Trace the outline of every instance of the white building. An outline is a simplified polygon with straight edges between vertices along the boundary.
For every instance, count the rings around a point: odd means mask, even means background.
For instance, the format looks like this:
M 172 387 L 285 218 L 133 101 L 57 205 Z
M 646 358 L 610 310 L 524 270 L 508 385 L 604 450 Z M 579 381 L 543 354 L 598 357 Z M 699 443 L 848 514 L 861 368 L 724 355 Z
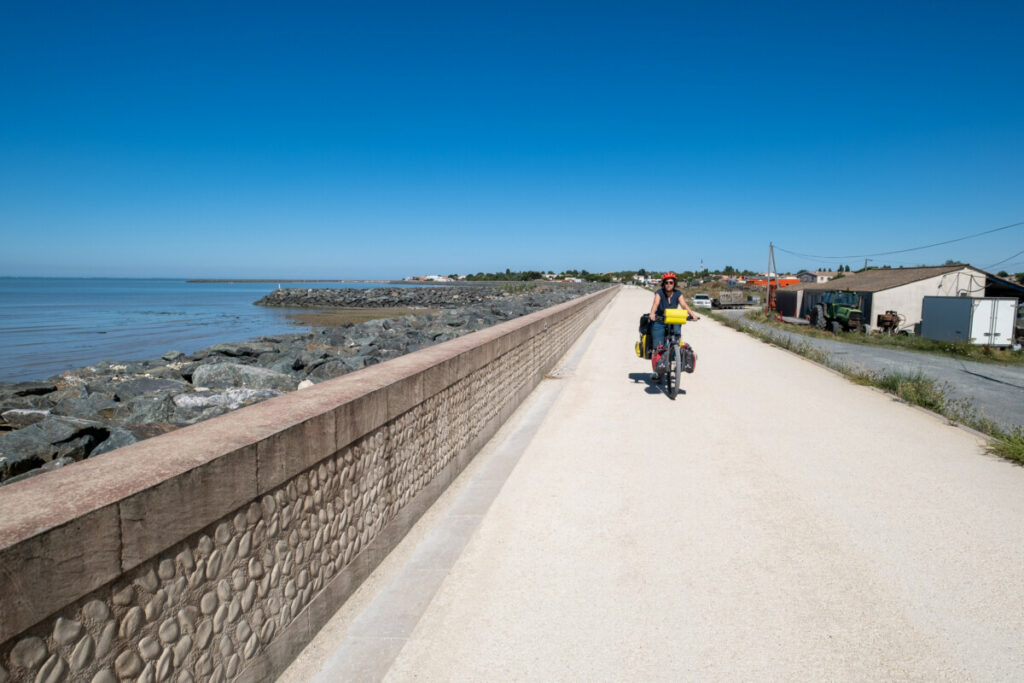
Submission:
M 923 300 L 925 296 L 951 296 L 986 297 L 986 287 L 993 276 L 971 266 L 958 264 L 949 266 L 879 269 L 847 274 L 840 278 L 823 282 L 795 285 L 779 291 L 776 295 L 777 308 L 786 316 L 807 317 L 826 291 L 841 290 L 852 291 L 858 295 L 864 322 L 873 330 L 877 329 L 877 316 L 891 310 L 901 315 L 901 329 L 910 329 L 921 320 Z
M 838 271 L 812 271 L 802 270 L 797 273 L 797 277 L 803 282 L 812 284 L 826 282 L 834 278 L 838 275 Z

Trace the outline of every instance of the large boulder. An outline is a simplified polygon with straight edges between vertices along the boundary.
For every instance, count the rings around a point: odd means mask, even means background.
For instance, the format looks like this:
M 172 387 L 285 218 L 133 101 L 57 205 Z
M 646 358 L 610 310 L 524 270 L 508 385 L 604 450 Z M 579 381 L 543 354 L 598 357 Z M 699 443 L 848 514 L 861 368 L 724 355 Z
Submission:
M 5 424 L 18 429 L 37 423 L 41 421 L 51 414 L 49 410 L 42 409 L 20 408 L 16 408 L 0 412 L 0 418 Z
M 269 370 L 283 374 L 288 374 L 302 369 L 304 364 L 297 355 L 292 355 L 280 355 L 272 362 L 265 365 Z M 263 364 L 261 356 L 261 366 Z
M 0 397 L 19 397 L 37 395 L 44 395 L 55 391 L 57 388 L 53 382 L 45 380 L 39 381 L 15 382 L 6 382 L 0 383 Z
M 122 382 L 115 385 L 116 397 L 119 401 L 125 402 L 142 395 L 160 392 L 165 393 L 187 391 L 192 387 L 185 381 L 163 378 L 149 378 L 143 377 Z
M 262 353 L 270 352 L 276 350 L 275 344 L 266 341 L 256 341 L 244 343 L 223 343 L 214 345 L 205 350 L 209 353 L 232 357 L 256 356 Z
M 192 385 L 216 388 L 234 388 L 238 387 L 272 389 L 279 391 L 291 391 L 297 388 L 299 380 L 293 376 L 256 366 L 243 365 L 234 363 L 214 363 L 201 365 L 194 370 L 192 377 Z
M 118 407 L 117 417 L 121 424 L 144 424 L 170 421 L 174 408 L 170 393 L 157 393 L 134 397 Z
M 55 450 L 36 425 L 12 432 L 0 434 L 0 482 L 5 482 L 10 478 L 24 473 L 41 466 L 53 458 Z
M 57 402 L 52 408 L 52 412 L 57 415 L 90 419 L 112 419 L 122 405 L 114 400 L 110 395 L 97 393 L 93 393 L 81 398 L 71 397 L 66 397 Z
M 138 441 L 140 439 L 132 432 L 124 428 L 116 427 L 111 429 L 108 437 L 97 445 L 95 449 L 91 452 L 89 457 L 93 457 L 129 445 Z
M 199 411 L 216 406 L 223 406 L 230 410 L 234 410 L 240 407 L 281 395 L 281 391 L 271 389 L 253 388 L 235 388 L 220 393 L 202 392 L 181 393 L 173 397 L 173 402 L 177 408 Z
M 330 360 L 315 367 L 307 376 L 313 380 L 320 381 L 331 379 L 345 374 L 355 369 L 348 362 L 348 358 L 340 360 Z
M 80 460 L 88 456 L 91 451 L 109 435 L 108 429 L 101 424 L 94 421 L 52 415 L 35 424 L 0 436 L 0 482 L 41 466 L 57 458 L 69 458 L 73 460 Z

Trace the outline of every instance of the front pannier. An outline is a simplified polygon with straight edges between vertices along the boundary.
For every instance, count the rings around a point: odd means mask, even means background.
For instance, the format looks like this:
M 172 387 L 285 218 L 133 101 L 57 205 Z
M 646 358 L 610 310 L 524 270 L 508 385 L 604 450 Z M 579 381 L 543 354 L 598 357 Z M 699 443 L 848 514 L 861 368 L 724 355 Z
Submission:
M 649 360 L 652 352 L 651 345 L 650 323 L 649 314 L 644 314 L 640 319 L 639 328 L 640 336 L 640 340 L 635 343 L 635 352 L 638 357 Z
M 690 373 L 694 372 L 697 360 L 696 354 L 693 349 L 687 342 L 681 345 L 681 356 L 682 368 L 685 372 Z

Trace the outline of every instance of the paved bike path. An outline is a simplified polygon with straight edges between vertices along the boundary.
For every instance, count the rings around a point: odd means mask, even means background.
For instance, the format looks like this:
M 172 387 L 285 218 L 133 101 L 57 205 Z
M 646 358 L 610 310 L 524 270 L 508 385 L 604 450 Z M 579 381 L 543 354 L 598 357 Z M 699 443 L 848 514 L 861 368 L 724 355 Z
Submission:
M 626 287 L 609 306 L 571 372 L 540 385 L 559 388 L 546 407 L 532 397 L 512 421 L 535 422 L 528 439 L 511 423 L 499 436 L 522 435 L 522 452 L 497 475 L 492 463 L 506 445 L 493 442 L 355 596 L 284 680 L 455 680 L 1018 679 L 1024 676 L 1024 615 L 1017 597 L 1024 594 L 1024 540 L 1013 520 L 1024 519 L 1024 469 L 983 454 L 978 437 L 837 374 L 706 319 L 683 329 L 699 356 L 697 372 L 683 379 L 684 394 L 672 402 L 642 379 L 650 366 L 631 354 L 636 322 L 651 294 Z M 379 663 L 353 670 L 353 644 L 367 613 L 377 613 L 376 634 L 359 642 Z M 404 595 L 402 619 L 379 608 Z M 873 438 L 851 437 L 844 425 L 867 426 Z M 471 529 L 462 541 L 445 544 L 460 522 Z

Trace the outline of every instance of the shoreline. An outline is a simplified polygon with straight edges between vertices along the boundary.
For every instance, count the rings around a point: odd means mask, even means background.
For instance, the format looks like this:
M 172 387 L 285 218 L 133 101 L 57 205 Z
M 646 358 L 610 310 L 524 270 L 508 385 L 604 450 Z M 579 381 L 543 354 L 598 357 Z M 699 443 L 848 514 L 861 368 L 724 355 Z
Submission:
M 559 283 L 551 286 L 533 286 L 523 290 L 493 286 L 482 288 L 419 287 L 397 290 L 373 289 L 275 290 L 272 300 L 290 301 L 290 297 L 308 299 L 313 291 L 318 305 L 296 306 L 278 304 L 285 308 L 306 308 L 284 313 L 294 324 L 312 328 L 301 332 L 254 337 L 242 342 L 217 343 L 189 354 L 174 349 L 157 358 L 135 361 L 99 361 L 38 380 L 0 383 L 0 487 L 246 406 L 470 333 L 593 292 L 608 285 Z M 323 305 L 322 292 L 331 292 L 337 305 Z M 357 299 L 367 305 L 351 305 Z
M 347 283 L 358 284 L 362 283 L 373 284 L 420 284 L 406 281 L 396 280 L 353 279 L 299 279 L 249 278 L 186 278 L 184 282 L 191 283 Z

